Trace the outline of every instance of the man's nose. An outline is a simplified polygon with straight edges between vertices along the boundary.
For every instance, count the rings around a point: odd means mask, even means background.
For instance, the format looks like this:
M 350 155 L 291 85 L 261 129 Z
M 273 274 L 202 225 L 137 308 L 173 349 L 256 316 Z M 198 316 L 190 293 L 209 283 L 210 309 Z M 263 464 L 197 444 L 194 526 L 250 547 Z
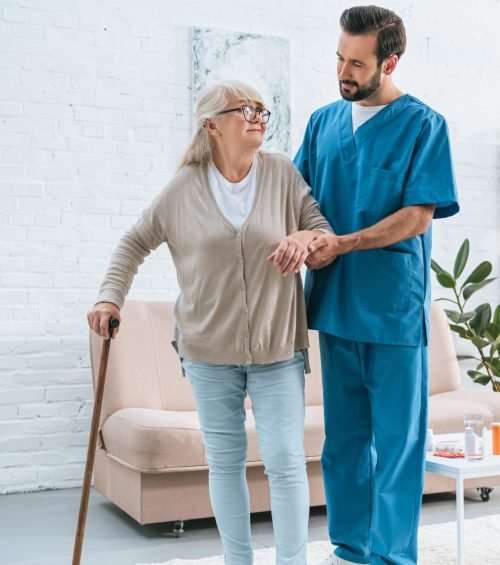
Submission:
M 346 63 L 339 63 L 338 70 L 337 68 L 338 74 L 338 78 L 341 80 L 347 79 L 349 75 L 348 71 L 348 67 Z

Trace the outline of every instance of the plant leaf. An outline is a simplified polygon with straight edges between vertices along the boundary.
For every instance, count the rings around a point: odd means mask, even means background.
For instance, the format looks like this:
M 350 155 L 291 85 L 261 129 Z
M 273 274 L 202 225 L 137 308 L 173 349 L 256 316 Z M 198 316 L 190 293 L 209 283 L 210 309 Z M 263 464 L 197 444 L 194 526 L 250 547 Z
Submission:
M 437 274 L 437 279 L 438 281 L 441 285 L 442 286 L 446 288 L 454 288 L 456 284 L 456 282 L 454 278 L 448 273 L 444 272 L 441 272 Z
M 478 377 L 473 381 L 475 382 L 482 385 L 486 385 L 490 383 L 491 379 L 487 376 L 482 376 L 484 377 Z
M 478 371 L 474 371 L 470 370 L 472 371 L 467 371 L 467 373 L 472 380 L 476 383 L 478 383 L 484 385 L 488 384 L 492 378 L 488 375 L 483 374 L 485 373 L 481 373 Z
M 479 336 L 476 335 L 471 337 L 471 340 L 475 346 L 481 349 L 489 345 L 489 342 L 485 340 L 484 340 Z
M 445 312 L 449 319 L 457 324 L 464 323 L 472 319 L 477 315 L 475 311 L 463 313 L 451 310 L 445 309 Z
M 449 324 L 450 329 L 455 332 L 459 334 L 460 336 L 461 337 L 465 339 L 469 339 L 471 338 L 467 336 L 467 330 L 464 328 L 460 326 L 452 324 Z
M 469 283 L 478 283 L 484 280 L 491 273 L 492 269 L 492 264 L 488 261 L 484 261 L 477 266 L 471 273 L 465 281 L 463 287 Z
M 462 273 L 466 265 L 469 255 L 469 240 L 465 239 L 461 246 L 459 250 L 455 261 L 453 274 L 456 280 Z
M 495 324 L 494 322 L 490 323 L 487 329 L 487 331 L 491 337 L 491 341 L 495 341 L 498 337 L 500 334 L 500 327 Z
M 475 310 L 475 314 L 470 323 L 470 327 L 474 330 L 476 334 L 482 336 L 484 332 L 490 323 L 491 315 L 491 309 L 490 304 L 486 303 L 478 306 Z
M 460 361 L 462 360 L 475 359 L 477 360 L 478 358 L 474 356 L 468 355 L 457 355 L 457 359 Z
M 491 370 L 496 377 L 500 377 L 500 360 L 498 357 L 497 359 L 493 359 L 491 363 L 490 364 Z
M 470 370 L 472 371 L 468 371 L 468 375 L 474 380 L 474 382 L 484 385 L 488 384 L 491 380 L 489 376 L 479 372 Z
M 431 259 L 431 269 L 437 274 L 445 272 L 435 260 Z
M 491 278 L 489 279 L 484 280 L 481 282 L 472 284 L 468 284 L 463 290 L 463 295 L 465 300 L 468 300 L 472 294 L 484 287 L 488 284 L 497 279 L 495 278 Z
M 483 375 L 481 372 L 477 377 L 473 377 L 469 372 L 469 376 L 473 379 L 475 383 L 479 383 L 481 385 L 485 385 L 489 384 L 491 380 L 489 376 L 488 378 L 488 375 Z
M 496 326 L 500 327 L 500 304 L 496 306 L 492 321 Z
M 447 301 L 452 303 L 456 305 L 458 304 L 457 302 L 448 298 L 446 298 L 442 297 L 444 298 L 439 298 L 435 299 L 436 303 L 438 301 Z

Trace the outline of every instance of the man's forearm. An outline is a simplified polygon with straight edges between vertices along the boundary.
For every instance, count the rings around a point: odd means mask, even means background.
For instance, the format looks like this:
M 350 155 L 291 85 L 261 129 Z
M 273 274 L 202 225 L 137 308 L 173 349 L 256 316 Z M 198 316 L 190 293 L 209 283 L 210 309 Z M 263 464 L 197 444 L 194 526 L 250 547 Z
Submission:
M 401 209 L 368 228 L 342 236 L 338 236 L 339 242 L 339 254 L 350 253 L 348 252 L 385 247 L 421 234 L 427 230 L 432 220 L 435 207 L 434 205 L 423 205 L 421 206 L 411 206 Z
M 320 269 L 330 264 L 337 256 L 356 251 L 372 249 L 385 247 L 423 233 L 427 230 L 432 220 L 435 205 L 420 205 L 405 207 L 390 215 L 371 227 L 348 234 L 340 236 L 329 234 L 319 237 L 309 245 L 310 253 L 306 262 L 307 266 L 312 269 Z

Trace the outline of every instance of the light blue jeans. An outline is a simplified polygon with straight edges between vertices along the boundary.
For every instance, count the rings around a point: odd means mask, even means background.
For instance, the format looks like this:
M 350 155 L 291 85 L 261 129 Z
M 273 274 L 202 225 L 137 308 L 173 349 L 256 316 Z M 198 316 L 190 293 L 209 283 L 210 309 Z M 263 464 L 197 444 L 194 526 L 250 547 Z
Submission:
M 183 359 L 183 366 L 191 382 L 200 421 L 209 468 L 209 489 L 212 506 L 223 545 L 226 565 L 252 565 L 253 557 L 250 524 L 250 509 L 246 470 L 247 438 L 245 428 L 245 412 L 244 403 L 247 391 L 251 398 L 259 444 L 259 450 L 270 485 L 271 507 L 276 549 L 276 565 L 306 565 L 309 506 L 309 493 L 303 444 L 304 434 L 304 357 L 300 351 L 290 360 L 269 364 L 223 365 L 201 363 Z

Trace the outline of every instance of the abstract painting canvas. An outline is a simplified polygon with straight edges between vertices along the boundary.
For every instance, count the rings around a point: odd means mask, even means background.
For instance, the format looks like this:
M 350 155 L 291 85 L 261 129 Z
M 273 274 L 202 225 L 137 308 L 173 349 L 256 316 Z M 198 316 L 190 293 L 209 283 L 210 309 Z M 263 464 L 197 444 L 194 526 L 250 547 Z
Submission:
M 290 80 L 289 65 L 290 57 L 289 40 L 284 38 L 206 28 L 193 27 L 193 93 L 195 101 L 202 87 L 210 83 L 229 78 L 234 78 L 245 82 L 255 87 L 261 94 L 267 107 L 271 113 L 264 144 L 265 148 L 278 150 L 289 155 L 291 150 L 290 127 Z

